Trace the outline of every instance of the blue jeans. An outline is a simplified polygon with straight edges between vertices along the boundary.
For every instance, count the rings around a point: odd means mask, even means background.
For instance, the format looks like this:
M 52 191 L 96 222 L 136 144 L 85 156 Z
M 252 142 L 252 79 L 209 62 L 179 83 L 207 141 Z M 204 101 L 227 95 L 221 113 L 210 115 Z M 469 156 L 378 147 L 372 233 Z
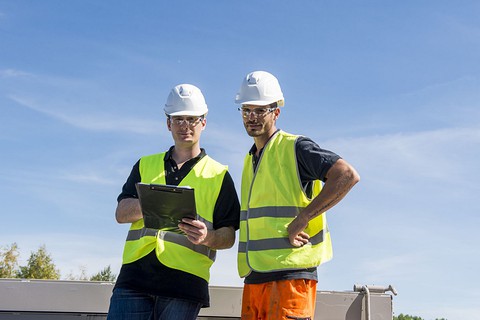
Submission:
M 201 307 L 201 304 L 184 300 L 149 295 L 129 289 L 119 288 L 115 288 L 111 297 L 107 320 L 192 320 L 196 320 Z

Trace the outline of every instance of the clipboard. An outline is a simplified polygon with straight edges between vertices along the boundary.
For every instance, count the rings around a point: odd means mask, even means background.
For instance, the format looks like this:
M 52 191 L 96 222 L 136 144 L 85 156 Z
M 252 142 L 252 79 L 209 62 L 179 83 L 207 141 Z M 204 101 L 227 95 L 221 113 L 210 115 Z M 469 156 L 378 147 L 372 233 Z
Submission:
M 178 225 L 183 218 L 197 219 L 194 193 L 194 189 L 189 187 L 168 185 L 154 184 L 137 183 L 136 187 L 144 221 L 144 225 L 148 228 L 159 229 L 181 233 Z

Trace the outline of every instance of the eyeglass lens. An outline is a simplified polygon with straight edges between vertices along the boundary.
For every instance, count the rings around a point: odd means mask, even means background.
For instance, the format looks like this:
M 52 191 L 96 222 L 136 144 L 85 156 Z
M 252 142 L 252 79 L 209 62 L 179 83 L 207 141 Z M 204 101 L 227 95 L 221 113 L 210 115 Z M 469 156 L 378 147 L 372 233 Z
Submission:
M 197 118 L 171 118 L 172 123 L 173 123 L 176 125 L 181 126 L 186 124 L 190 126 L 195 126 L 204 118 L 200 117 L 195 117 Z
M 255 117 L 265 117 L 267 113 L 271 112 L 276 109 L 274 108 L 258 108 L 250 110 L 250 109 L 243 108 L 239 108 L 239 111 L 241 111 L 243 117 L 248 118 L 252 113 L 254 116 Z

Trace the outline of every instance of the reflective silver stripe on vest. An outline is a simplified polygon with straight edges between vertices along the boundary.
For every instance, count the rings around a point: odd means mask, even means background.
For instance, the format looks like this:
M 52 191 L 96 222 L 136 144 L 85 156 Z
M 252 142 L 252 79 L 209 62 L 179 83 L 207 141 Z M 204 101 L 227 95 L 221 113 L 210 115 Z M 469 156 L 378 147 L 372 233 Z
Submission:
M 248 219 L 264 217 L 283 218 L 293 218 L 297 216 L 303 208 L 291 206 L 280 207 L 270 206 L 272 207 L 250 208 L 248 211 Z M 247 211 L 242 209 L 240 216 L 240 220 L 243 221 L 247 219 Z
M 158 229 L 144 228 L 140 229 L 134 230 L 129 230 L 126 241 L 131 241 L 138 240 L 143 237 L 146 236 L 156 236 L 158 231 L 160 231 Z
M 127 237 L 127 241 L 134 241 L 139 239 L 145 236 L 157 236 L 157 233 L 160 239 L 180 245 L 189 249 L 205 256 L 214 262 L 216 258 L 216 251 L 206 246 L 200 245 L 196 245 L 189 241 L 184 235 L 171 232 L 163 231 L 155 229 L 147 228 L 143 228 L 141 229 L 133 230 L 129 230 Z
M 274 249 L 291 249 L 296 248 L 291 245 L 288 238 L 276 238 L 272 239 L 252 240 L 248 240 L 248 251 L 258 251 Z M 316 245 L 322 243 L 324 240 L 324 235 L 323 230 L 317 234 L 309 239 L 309 242 L 305 245 Z M 246 252 L 247 242 L 239 242 L 238 249 L 239 252 Z

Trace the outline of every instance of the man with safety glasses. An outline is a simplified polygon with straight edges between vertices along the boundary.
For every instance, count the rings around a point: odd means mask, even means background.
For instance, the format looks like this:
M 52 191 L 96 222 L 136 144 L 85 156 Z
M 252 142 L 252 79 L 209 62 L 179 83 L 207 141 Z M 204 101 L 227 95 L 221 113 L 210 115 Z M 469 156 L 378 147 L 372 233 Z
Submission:
M 195 86 L 188 84 L 181 84 L 173 88 L 168 97 L 164 110 L 167 117 L 167 127 L 173 137 L 174 145 L 166 152 L 141 157 L 134 166 L 117 200 L 116 218 L 119 223 L 131 223 L 124 250 L 122 267 L 114 288 L 107 319 L 144 320 L 158 319 L 165 320 L 195 320 L 201 308 L 209 306 L 208 282 L 210 275 L 210 268 L 215 260 L 216 250 L 229 248 L 233 246 L 239 223 L 239 203 L 233 181 L 226 167 L 209 157 L 200 146 L 200 136 L 206 125 L 207 104 L 201 91 Z M 178 226 L 182 233 L 146 228 L 144 222 L 135 186 L 136 182 L 185 186 L 194 187 L 196 208 L 199 217 L 195 220 L 184 218 Z
M 284 103 L 284 97 L 277 79 L 270 72 L 254 71 L 244 78 L 235 100 L 239 107 L 247 134 L 253 138 L 254 144 L 245 158 L 241 186 L 241 212 L 238 257 L 238 274 L 245 278 L 242 302 L 242 320 L 313 319 L 315 310 L 317 267 L 332 258 L 331 241 L 326 219 L 326 212 L 339 202 L 359 180 L 359 175 L 353 167 L 335 153 L 321 148 L 313 141 L 307 137 L 290 134 L 278 129 L 276 123 Z

